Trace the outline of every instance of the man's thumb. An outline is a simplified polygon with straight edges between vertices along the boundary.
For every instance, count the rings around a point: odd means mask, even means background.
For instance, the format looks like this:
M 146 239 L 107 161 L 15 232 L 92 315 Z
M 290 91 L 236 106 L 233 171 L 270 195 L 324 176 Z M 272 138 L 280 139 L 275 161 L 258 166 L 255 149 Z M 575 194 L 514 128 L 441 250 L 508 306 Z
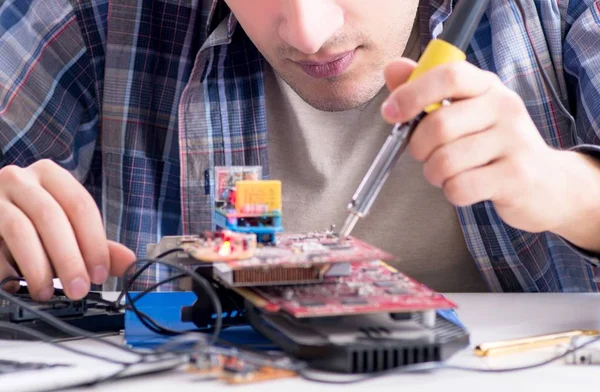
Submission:
M 113 241 L 108 241 L 108 244 L 110 256 L 110 276 L 122 277 L 124 274 L 126 269 L 136 260 L 136 256 L 133 251 L 121 244 Z

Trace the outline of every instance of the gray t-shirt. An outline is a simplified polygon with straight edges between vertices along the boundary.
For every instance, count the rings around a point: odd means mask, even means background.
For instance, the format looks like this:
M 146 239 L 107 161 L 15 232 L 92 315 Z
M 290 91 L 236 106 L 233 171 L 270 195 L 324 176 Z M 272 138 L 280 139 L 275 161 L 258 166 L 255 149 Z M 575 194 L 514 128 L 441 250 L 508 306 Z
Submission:
M 390 132 L 391 126 L 382 120 L 379 108 L 389 93 L 385 86 L 371 102 L 359 108 L 341 112 L 323 112 L 315 109 L 302 100 L 272 69 L 267 68 L 265 82 L 270 164 L 270 177 L 283 182 L 283 222 L 285 231 L 298 232 L 327 229 L 332 223 L 340 228 L 347 216 L 346 205 Z M 352 235 L 394 254 L 399 259 L 391 264 L 435 290 L 446 292 L 481 292 L 487 289 L 467 247 L 458 220 L 455 208 L 445 200 L 442 191 L 428 184 L 422 174 L 422 165 L 414 160 L 406 153 L 400 159 L 367 218 L 358 223 Z M 413 58 L 418 57 L 418 53 L 411 53 Z

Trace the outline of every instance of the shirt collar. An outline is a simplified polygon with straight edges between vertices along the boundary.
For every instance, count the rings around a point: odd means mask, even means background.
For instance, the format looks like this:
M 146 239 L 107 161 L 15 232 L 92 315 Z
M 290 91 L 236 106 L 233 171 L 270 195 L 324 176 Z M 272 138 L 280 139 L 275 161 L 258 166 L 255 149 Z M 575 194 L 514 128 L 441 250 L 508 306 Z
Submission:
M 218 40 L 223 40 L 230 42 L 237 25 L 237 20 L 225 4 L 223 0 L 210 0 L 210 5 L 208 11 L 208 16 L 206 22 L 205 29 L 206 37 L 208 37 L 215 32 L 215 18 L 219 18 L 227 15 L 225 20 L 218 22 L 227 24 L 227 28 L 219 30 L 220 37 L 212 37 Z

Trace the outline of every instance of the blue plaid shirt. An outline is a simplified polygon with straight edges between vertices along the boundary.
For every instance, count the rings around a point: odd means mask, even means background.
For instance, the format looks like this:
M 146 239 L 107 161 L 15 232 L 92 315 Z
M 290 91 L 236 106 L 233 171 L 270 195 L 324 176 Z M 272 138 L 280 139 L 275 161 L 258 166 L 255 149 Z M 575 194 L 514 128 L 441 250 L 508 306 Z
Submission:
M 266 123 L 263 77 L 264 59 L 219 0 L 7 0 L 0 2 L 0 167 L 11 164 L 26 166 L 39 159 L 51 159 L 68 169 L 93 194 L 103 215 L 108 237 L 124 244 L 143 256 L 148 243 L 157 242 L 162 236 L 200 232 L 212 228 L 212 168 L 216 165 L 261 165 L 268 174 Z M 539 130 L 549 145 L 562 149 L 595 150 L 600 143 L 600 2 L 591 0 L 523 0 L 524 16 L 512 1 L 494 0 L 480 25 L 468 53 L 468 61 L 494 73 L 521 96 Z M 598 260 L 553 234 L 523 232 L 505 225 L 488 202 L 457 210 L 467 244 L 490 290 L 538 292 L 598 291 L 593 275 Z M 442 31 L 454 3 L 449 0 L 423 0 L 419 10 L 423 46 Z M 559 99 L 576 118 L 576 133 L 570 128 L 568 118 L 557 109 Z M 145 283 L 158 279 L 163 272 L 157 268 L 144 275 Z M 549 84 L 558 92 L 556 98 L 550 93 Z M 540 67 L 544 68 L 549 79 L 542 78 Z

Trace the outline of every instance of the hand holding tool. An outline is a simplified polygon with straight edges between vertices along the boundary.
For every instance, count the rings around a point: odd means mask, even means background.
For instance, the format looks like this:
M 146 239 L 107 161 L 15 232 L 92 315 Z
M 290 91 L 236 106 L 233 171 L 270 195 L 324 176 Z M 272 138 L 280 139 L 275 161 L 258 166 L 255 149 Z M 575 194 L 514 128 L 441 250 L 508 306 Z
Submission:
M 339 234 L 342 238 L 349 236 L 359 218 L 364 218 L 368 213 L 398 159 L 406 149 L 412 134 L 422 119 L 428 114 L 439 108 L 443 103 L 428 106 L 423 112 L 409 122 L 395 125 L 347 207 L 350 213 Z M 457 5 L 440 37 L 431 41 L 428 45 L 408 80 L 410 81 L 437 66 L 455 61 L 466 61 L 466 51 L 483 16 L 489 4 L 489 0 L 461 0 Z

